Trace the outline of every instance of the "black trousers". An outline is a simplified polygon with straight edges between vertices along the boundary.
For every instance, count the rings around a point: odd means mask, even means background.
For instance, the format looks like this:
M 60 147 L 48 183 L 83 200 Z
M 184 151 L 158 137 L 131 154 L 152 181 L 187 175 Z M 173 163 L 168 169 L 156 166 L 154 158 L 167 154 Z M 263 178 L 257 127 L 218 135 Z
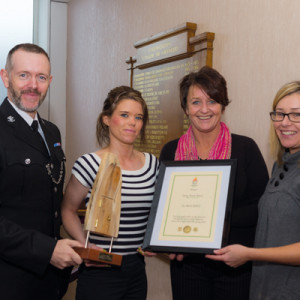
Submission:
M 6 262 L 0 259 L 0 300 L 7 300 L 60 300 L 67 290 L 71 271 L 72 268 L 67 268 L 63 270 L 59 270 L 51 265 L 50 264 L 44 274 L 40 276 Z
M 147 281 L 145 269 L 144 257 L 139 254 L 123 256 L 122 264 L 120 267 L 116 266 L 106 267 L 90 267 L 88 268 L 83 265 L 80 267 L 76 293 L 76 300 L 87 300 L 91 299 L 96 300 L 122 300 L 142 300 L 146 299 L 147 293 Z
M 229 267 L 222 262 L 217 262 L 211 261 L 203 257 L 203 255 L 190 255 L 185 257 L 182 262 L 172 261 L 171 264 L 171 277 L 173 300 L 245 300 L 249 300 L 249 292 L 251 273 L 251 264 L 247 264 L 236 269 Z

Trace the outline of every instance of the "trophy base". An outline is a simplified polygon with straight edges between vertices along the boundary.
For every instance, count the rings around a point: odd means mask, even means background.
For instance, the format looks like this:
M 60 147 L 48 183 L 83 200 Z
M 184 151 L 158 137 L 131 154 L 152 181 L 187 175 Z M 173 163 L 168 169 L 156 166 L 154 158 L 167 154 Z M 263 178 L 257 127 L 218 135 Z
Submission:
M 112 265 L 121 266 L 122 260 L 122 256 L 117 254 L 109 253 L 106 251 L 89 248 L 78 247 L 74 247 L 74 249 L 80 256 L 83 259 L 89 260 L 93 262 Z

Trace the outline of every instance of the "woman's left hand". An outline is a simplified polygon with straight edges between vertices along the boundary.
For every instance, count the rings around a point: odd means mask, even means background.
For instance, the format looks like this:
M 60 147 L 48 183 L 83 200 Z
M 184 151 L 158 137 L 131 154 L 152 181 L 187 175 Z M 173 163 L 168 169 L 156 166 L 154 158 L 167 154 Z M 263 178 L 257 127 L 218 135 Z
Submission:
M 209 254 L 205 255 L 206 258 L 217 261 L 222 261 L 229 266 L 235 268 L 246 263 L 248 261 L 247 256 L 247 252 L 249 248 L 246 247 L 241 245 L 232 245 L 216 250 L 214 250 L 214 254 Z
M 139 249 L 138 247 L 137 252 L 146 257 L 150 257 L 155 256 L 158 254 L 151 252 L 147 251 L 143 251 L 140 247 Z
M 85 259 L 84 262 L 86 267 L 100 267 L 98 268 L 105 267 L 110 267 L 110 265 L 104 263 L 96 262 Z M 99 250 L 107 252 L 103 249 L 99 247 L 94 244 L 90 243 L 88 243 L 88 248 L 95 249 L 95 250 Z

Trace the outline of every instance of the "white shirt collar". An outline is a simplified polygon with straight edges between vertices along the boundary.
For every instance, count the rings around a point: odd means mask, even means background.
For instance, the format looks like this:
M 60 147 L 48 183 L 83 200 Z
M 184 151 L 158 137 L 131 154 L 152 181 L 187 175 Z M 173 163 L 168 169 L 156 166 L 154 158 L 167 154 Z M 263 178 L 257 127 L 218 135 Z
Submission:
M 36 118 L 32 119 L 32 117 L 28 115 L 29 114 L 25 112 L 17 107 L 13 102 L 8 99 L 8 101 L 19 115 L 24 119 L 29 126 L 31 126 L 32 123 L 34 119 L 38 121 L 37 114 L 36 112 L 35 117 Z

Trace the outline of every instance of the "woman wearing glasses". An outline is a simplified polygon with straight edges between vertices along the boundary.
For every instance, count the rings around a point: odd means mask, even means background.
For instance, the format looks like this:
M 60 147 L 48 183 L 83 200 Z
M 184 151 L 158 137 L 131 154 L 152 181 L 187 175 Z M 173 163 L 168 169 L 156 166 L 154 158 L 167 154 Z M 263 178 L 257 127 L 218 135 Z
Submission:
M 219 250 L 215 250 L 215 255 L 207 255 L 206 257 L 214 260 L 221 261 L 232 267 L 237 267 L 249 261 L 254 261 L 250 293 L 250 299 L 256 300 L 269 299 L 279 299 L 300 300 L 300 294 L 300 169 L 300 81 L 295 81 L 284 85 L 277 93 L 273 102 L 273 110 L 270 114 L 273 125 L 271 135 L 271 144 L 277 159 L 273 167 L 272 176 L 259 203 L 259 215 L 254 248 L 245 247 L 240 245 L 232 245 Z

